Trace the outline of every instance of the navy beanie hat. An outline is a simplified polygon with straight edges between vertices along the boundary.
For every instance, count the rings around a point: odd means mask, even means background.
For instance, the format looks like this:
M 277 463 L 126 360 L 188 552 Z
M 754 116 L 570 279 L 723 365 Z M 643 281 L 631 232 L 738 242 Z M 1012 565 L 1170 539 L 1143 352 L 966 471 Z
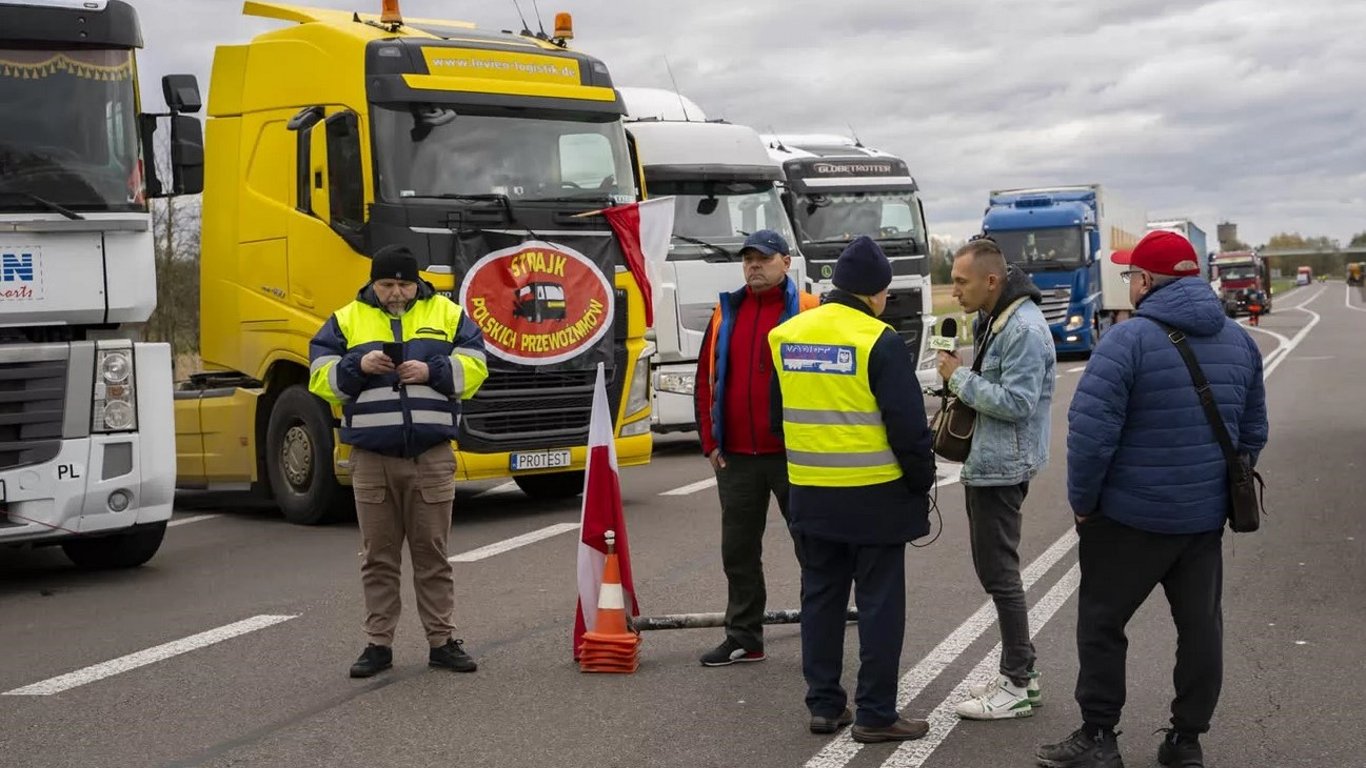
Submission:
M 381 279 L 394 279 L 412 282 L 419 282 L 419 271 L 416 258 L 406 246 L 398 245 L 386 245 L 375 252 L 372 258 L 372 264 L 370 278 L 372 282 Z
M 879 293 L 888 287 L 892 279 L 892 270 L 890 262 L 878 244 L 866 235 L 854 239 L 843 251 L 839 257 L 835 266 L 832 281 L 836 288 L 861 296 L 871 296 Z

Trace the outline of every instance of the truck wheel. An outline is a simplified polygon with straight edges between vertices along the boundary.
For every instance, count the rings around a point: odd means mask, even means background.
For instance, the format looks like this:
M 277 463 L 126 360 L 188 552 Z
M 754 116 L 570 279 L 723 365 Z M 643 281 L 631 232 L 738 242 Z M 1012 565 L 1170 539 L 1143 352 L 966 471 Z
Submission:
M 517 476 L 512 479 L 523 492 L 534 499 L 560 499 L 573 497 L 582 493 L 585 474 L 583 470 L 567 472 Z
M 332 522 L 348 513 L 352 501 L 347 489 L 338 482 L 332 469 L 334 443 L 331 413 L 323 401 L 313 395 L 302 385 L 292 385 L 283 392 L 273 406 L 267 427 L 265 464 L 273 497 L 288 521 L 300 525 L 316 525 Z
M 140 526 L 124 533 L 94 538 L 83 538 L 62 542 L 61 546 L 65 554 L 77 567 L 88 570 L 127 568 L 141 566 L 152 558 L 161 545 L 166 529 L 165 521 L 155 524 Z

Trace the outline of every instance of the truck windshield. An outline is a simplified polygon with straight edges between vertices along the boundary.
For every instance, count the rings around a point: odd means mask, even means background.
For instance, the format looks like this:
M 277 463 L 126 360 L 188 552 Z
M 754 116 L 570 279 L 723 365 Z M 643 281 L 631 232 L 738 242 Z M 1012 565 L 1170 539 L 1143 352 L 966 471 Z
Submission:
M 810 194 L 797 196 L 795 212 L 803 243 L 820 242 L 845 242 L 861 235 L 867 235 L 876 239 L 920 239 L 921 226 L 918 206 L 913 192 L 857 192 L 853 193 Z
M 1257 271 L 1255 267 L 1250 265 L 1220 267 L 1218 270 L 1218 275 L 1221 280 L 1249 280 L 1257 278 Z
M 747 235 L 761 229 L 774 229 L 791 243 L 792 234 L 778 194 L 772 182 L 692 182 L 658 181 L 648 184 L 651 197 L 675 196 L 674 236 L 668 257 L 669 261 L 740 259 L 738 254 Z
M 138 135 L 135 69 L 131 50 L 50 50 L 0 48 L 0 103 L 5 107 L 0 122 L 0 192 L 0 211 L 52 210 L 50 203 L 75 211 L 146 211 Z
M 1025 270 L 1071 269 L 1083 264 L 1083 241 L 1081 228 L 1070 227 L 1033 230 L 1009 231 L 993 231 L 989 234 L 1000 246 L 1008 263 L 1014 264 Z
M 406 198 L 488 194 L 505 194 L 512 203 L 569 200 L 631 202 L 637 197 L 624 130 L 619 120 L 604 122 L 596 116 L 579 119 L 554 119 L 469 113 L 438 105 L 416 104 L 398 107 L 378 106 L 374 109 L 375 141 L 378 155 L 379 195 L 391 203 Z

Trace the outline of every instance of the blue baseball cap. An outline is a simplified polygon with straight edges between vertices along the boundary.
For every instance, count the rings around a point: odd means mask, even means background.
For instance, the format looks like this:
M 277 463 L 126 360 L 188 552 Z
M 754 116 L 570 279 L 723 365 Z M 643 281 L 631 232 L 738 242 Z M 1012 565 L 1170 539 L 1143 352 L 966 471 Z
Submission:
M 767 256 L 772 256 L 776 254 L 788 255 L 790 252 L 788 244 L 780 234 L 770 228 L 756 231 L 747 237 L 740 251 L 742 254 L 745 250 L 754 249 Z

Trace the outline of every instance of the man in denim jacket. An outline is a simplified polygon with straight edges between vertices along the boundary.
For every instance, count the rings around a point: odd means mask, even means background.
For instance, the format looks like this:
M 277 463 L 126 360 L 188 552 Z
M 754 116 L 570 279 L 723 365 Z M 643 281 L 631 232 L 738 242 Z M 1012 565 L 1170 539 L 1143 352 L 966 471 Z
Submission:
M 1041 293 L 1025 273 L 1007 264 L 1000 248 L 989 238 L 975 238 L 956 253 L 952 271 L 953 294 L 965 311 L 979 313 L 974 325 L 975 354 L 984 355 L 979 374 L 972 371 L 950 353 L 939 352 L 939 370 L 951 392 L 977 413 L 970 453 L 962 469 L 974 567 L 983 586 L 996 604 L 1002 640 L 1000 674 L 993 682 L 973 686 L 970 698 L 956 706 L 960 718 L 991 720 L 1030 716 L 1040 696 L 1018 554 L 1022 523 L 1021 507 L 1032 479 L 1047 463 L 1050 431 L 1050 408 L 1054 390 L 1056 357 L 1050 330 L 1040 308 Z

